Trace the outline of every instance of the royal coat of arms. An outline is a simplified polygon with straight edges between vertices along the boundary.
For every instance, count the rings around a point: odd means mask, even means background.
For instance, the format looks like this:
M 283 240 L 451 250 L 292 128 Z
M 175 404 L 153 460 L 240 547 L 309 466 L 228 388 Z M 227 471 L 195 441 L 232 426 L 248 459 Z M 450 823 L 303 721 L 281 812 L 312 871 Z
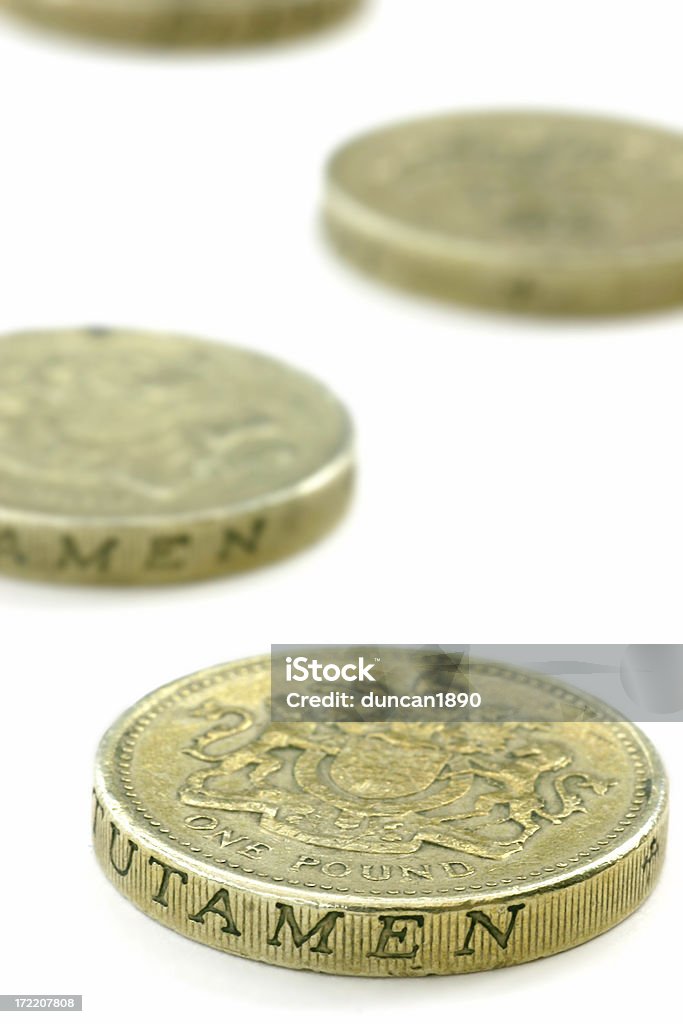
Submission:
M 572 750 L 558 740 L 554 726 L 385 723 L 380 725 L 356 724 L 270 723 L 258 729 L 249 711 L 235 707 L 228 712 L 229 726 L 200 735 L 184 753 L 205 763 L 203 768 L 190 774 L 178 793 L 183 804 L 197 808 L 255 814 L 265 831 L 319 847 L 363 853 L 414 854 L 424 842 L 487 859 L 504 860 L 517 852 L 542 828 L 587 811 L 585 793 L 604 795 L 614 782 L 597 778 L 573 764 Z M 220 740 L 241 737 L 246 741 L 228 752 L 211 753 Z

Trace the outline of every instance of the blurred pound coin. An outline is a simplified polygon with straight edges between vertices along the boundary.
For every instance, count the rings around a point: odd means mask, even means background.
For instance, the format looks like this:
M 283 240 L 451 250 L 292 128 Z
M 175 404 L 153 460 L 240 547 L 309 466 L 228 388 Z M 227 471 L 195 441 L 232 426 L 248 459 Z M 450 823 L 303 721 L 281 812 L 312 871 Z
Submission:
M 13 13 L 61 29 L 128 42 L 167 45 L 211 45 L 262 41 L 313 30 L 333 21 L 357 6 L 359 0 L 0 0 L 0 4 Z
M 683 298 L 683 136 L 657 128 L 605 118 L 529 112 L 504 112 L 446 115 L 381 129 L 349 143 L 334 156 L 329 167 L 326 213 L 331 236 L 342 252 L 366 271 L 400 285 L 443 298 L 524 313 L 557 314 L 615 314 L 678 304 Z
M 315 540 L 336 522 L 348 502 L 352 478 L 352 431 L 348 415 L 337 399 L 313 379 L 273 359 L 230 346 L 132 331 L 88 330 L 26 333 L 0 339 L 0 569 L 9 574 L 62 581 L 141 584 L 202 578 L 247 569 L 287 554 Z

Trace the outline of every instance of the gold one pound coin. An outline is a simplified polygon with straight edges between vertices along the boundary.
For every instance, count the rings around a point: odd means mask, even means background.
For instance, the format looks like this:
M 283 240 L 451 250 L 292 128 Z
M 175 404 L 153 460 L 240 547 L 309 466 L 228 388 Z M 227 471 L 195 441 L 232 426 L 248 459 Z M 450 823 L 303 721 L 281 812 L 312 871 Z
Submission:
M 262 41 L 313 30 L 333 21 L 357 6 L 359 0 L 0 0 L 0 5 L 14 14 L 57 28 L 104 38 L 135 43 L 169 45 L 213 45 Z
M 482 682 L 499 707 L 501 721 L 361 724 L 274 723 L 269 716 L 270 660 L 264 657 L 210 669 L 161 688 L 127 711 L 104 737 L 97 758 L 93 818 L 95 853 L 105 873 L 118 890 L 152 918 L 195 940 L 236 955 L 292 968 L 373 977 L 464 973 L 517 964 L 566 950 L 605 932 L 631 914 L 650 893 L 660 872 L 666 837 L 666 781 L 659 757 L 635 726 L 611 720 L 609 709 L 547 678 L 485 662 L 470 665 L 472 686 Z M 510 707 L 529 717 L 540 706 L 558 721 L 517 724 L 506 721 Z
M 348 415 L 336 398 L 311 378 L 275 360 L 231 346 L 130 331 L 89 330 L 26 333 L 0 339 L 0 570 L 15 575 L 75 582 L 144 584 L 193 579 L 244 570 L 288 554 L 315 540 L 334 524 L 347 506 L 352 480 L 352 434 Z
M 678 304 L 683 298 L 683 135 L 638 124 L 604 118 L 525 112 L 444 115 L 382 129 L 350 142 L 335 155 L 329 167 L 326 212 L 330 233 L 342 253 L 367 271 L 394 283 L 443 298 L 524 313 L 551 314 L 615 314 Z

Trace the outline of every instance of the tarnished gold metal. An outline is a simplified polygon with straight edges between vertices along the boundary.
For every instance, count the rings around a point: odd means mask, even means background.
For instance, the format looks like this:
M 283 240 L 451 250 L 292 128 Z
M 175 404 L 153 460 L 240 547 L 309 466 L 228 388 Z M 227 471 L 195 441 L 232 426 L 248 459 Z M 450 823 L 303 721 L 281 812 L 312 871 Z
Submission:
M 470 722 L 359 724 L 274 724 L 269 717 L 270 661 L 264 657 L 204 671 L 156 691 L 126 713 L 104 737 L 97 758 L 93 821 L 95 851 L 104 871 L 119 891 L 154 919 L 194 939 L 233 954 L 294 968 L 375 977 L 469 972 L 521 963 L 571 948 L 611 928 L 637 908 L 657 881 L 665 847 L 667 799 L 665 776 L 656 752 L 637 727 L 610 720 L 609 709 L 547 678 L 489 663 L 470 664 L 471 683 L 486 680 L 486 694 L 495 693 L 500 720 L 492 724 Z M 509 721 L 511 708 L 522 714 L 541 710 L 564 721 L 518 724 Z
M 326 212 L 330 234 L 342 253 L 371 273 L 396 284 L 457 301 L 525 313 L 590 315 L 628 312 L 681 303 L 683 299 L 683 136 L 652 127 L 604 118 L 528 112 L 502 112 L 444 116 L 381 129 L 349 143 L 334 156 L 329 167 Z
M 0 570 L 10 574 L 64 581 L 103 583 L 156 583 L 192 579 L 244 570 L 290 553 L 318 538 L 334 524 L 347 506 L 352 482 L 352 441 L 349 417 L 337 400 L 317 382 L 278 361 L 231 346 L 131 331 L 92 330 L 30 333 L 0 338 Z
M 265 41 L 318 29 L 349 13 L 361 0 L 0 0 L 0 8 L 14 14 L 52 27 L 77 33 L 130 43 L 171 46 L 207 46 Z

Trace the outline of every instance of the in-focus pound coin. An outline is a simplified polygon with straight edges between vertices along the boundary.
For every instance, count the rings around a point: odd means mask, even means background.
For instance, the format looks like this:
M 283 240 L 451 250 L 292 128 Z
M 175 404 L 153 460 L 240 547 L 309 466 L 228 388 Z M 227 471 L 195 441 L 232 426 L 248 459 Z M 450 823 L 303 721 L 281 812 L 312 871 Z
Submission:
M 666 778 L 656 752 L 637 727 L 614 720 L 608 708 L 545 677 L 490 663 L 470 663 L 471 683 L 495 695 L 489 714 L 500 704 L 499 722 L 275 723 L 269 715 L 270 659 L 262 658 L 216 667 L 161 688 L 124 714 L 102 740 L 97 760 L 93 818 L 95 852 L 105 873 L 118 890 L 152 918 L 193 939 L 236 955 L 294 968 L 373 977 L 461 973 L 513 965 L 563 951 L 603 933 L 633 912 L 655 886 L 663 859 L 667 820 Z M 514 723 L 505 718 L 511 706 L 532 717 L 540 704 L 556 721 Z

